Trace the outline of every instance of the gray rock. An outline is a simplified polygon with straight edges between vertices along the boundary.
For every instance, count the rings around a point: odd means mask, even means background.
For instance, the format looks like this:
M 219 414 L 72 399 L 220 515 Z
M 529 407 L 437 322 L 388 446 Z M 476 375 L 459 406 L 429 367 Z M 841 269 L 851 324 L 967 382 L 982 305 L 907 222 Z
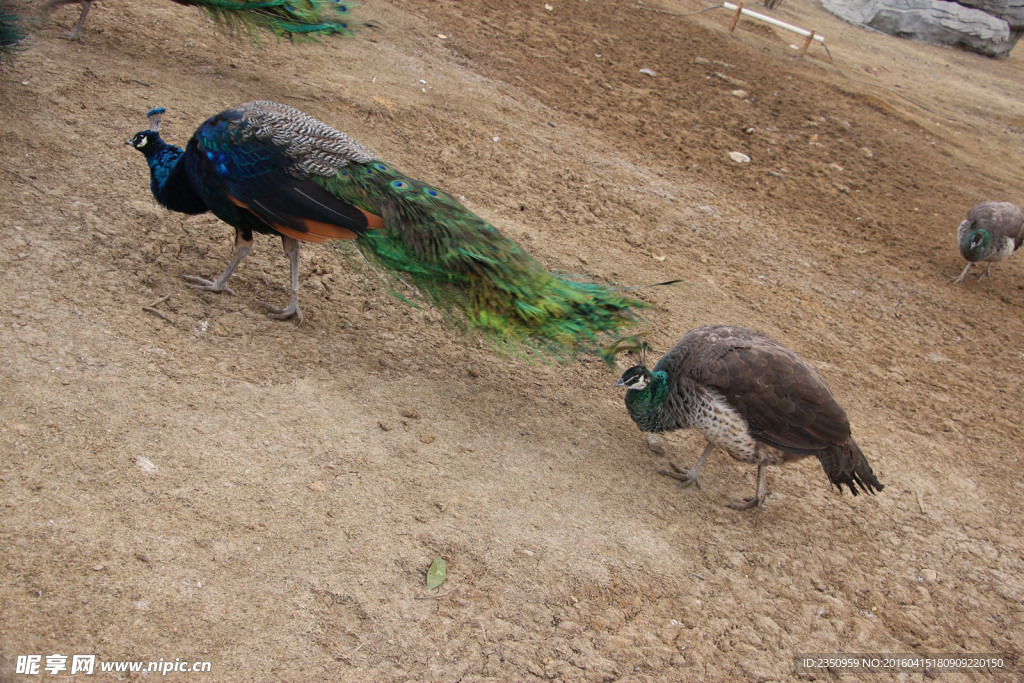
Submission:
M 1012 29 L 1007 20 L 983 10 L 944 0 L 822 0 L 826 10 L 849 22 L 895 36 L 911 38 L 933 44 L 959 47 L 988 56 L 1001 57 L 1008 55 L 1016 43 L 1022 31 Z M 964 0 L 979 5 L 983 4 L 1018 20 L 1015 13 L 1021 12 L 1021 0 Z
M 1019 31 L 1024 30 L 1024 0 L 958 0 L 958 4 L 973 8 L 979 9 L 989 14 L 1005 20 L 1012 31 Z

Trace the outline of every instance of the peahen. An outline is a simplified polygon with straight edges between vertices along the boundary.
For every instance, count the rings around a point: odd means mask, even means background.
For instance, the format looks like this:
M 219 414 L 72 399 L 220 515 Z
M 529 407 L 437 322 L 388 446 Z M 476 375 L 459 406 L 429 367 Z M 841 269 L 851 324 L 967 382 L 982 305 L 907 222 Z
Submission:
M 1006 260 L 1024 241 L 1024 211 L 1014 203 L 1006 202 L 983 201 L 970 209 L 965 220 L 960 223 L 957 232 L 958 243 L 961 254 L 968 262 L 960 275 L 954 279 L 954 283 L 961 283 L 969 272 L 973 264 L 982 261 L 986 262 L 985 268 L 978 276 L 979 280 L 987 275 L 992 262 Z
M 335 34 L 349 35 L 359 26 L 373 26 L 369 23 L 354 22 L 351 15 L 354 5 L 344 0 L 171 0 L 177 4 L 197 7 L 206 11 L 214 20 L 232 30 L 242 30 L 254 35 L 261 29 L 280 37 L 287 37 L 293 40 Z M 78 22 L 68 37 L 74 40 L 78 37 L 94 0 L 48 0 L 46 11 L 63 4 L 82 4 L 82 9 Z
M 807 456 L 817 456 L 832 484 L 841 488 L 845 484 L 855 496 L 859 489 L 873 493 L 883 488 L 851 434 L 848 420 L 823 378 L 797 354 L 762 333 L 743 327 L 718 325 L 693 328 L 649 370 L 643 363 L 628 369 L 614 385 L 627 387 L 625 400 L 629 415 L 642 431 L 662 432 L 695 427 L 708 442 L 694 466 L 688 472 L 671 463 L 672 470 L 658 472 L 699 487 L 699 472 L 716 445 L 737 460 L 758 465 L 755 497 L 728 506 L 740 510 L 761 506 L 766 497 L 766 465 L 786 463 Z
M 256 100 L 224 111 L 203 122 L 184 149 L 164 143 L 158 131 L 162 108 L 149 112 L 150 127 L 126 141 L 146 156 L 151 172 L 151 189 L 158 202 L 171 210 L 192 215 L 210 211 L 235 228 L 235 252 L 226 270 L 215 280 L 185 277 L 194 286 L 213 291 L 228 291 L 228 280 L 252 246 L 254 232 L 280 235 L 290 263 L 290 302 L 284 309 L 272 309 L 272 318 L 302 317 L 298 303 L 300 243 L 352 238 L 364 257 L 418 290 L 431 302 L 509 350 L 529 348 L 559 357 L 594 351 L 604 338 L 639 321 L 635 310 L 645 305 L 603 285 L 574 281 L 554 275 L 516 244 L 442 190 L 406 176 L 348 136 L 285 104 Z

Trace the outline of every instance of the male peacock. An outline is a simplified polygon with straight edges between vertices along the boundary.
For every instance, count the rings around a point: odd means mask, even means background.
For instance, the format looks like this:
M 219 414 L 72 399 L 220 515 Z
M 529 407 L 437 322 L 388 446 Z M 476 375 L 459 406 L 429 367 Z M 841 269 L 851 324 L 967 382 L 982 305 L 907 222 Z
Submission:
M 259 30 L 265 30 L 278 36 L 296 39 L 336 34 L 350 35 L 357 26 L 368 26 L 372 24 L 354 22 L 351 17 L 353 4 L 344 0 L 171 0 L 181 5 L 198 7 L 206 11 L 214 20 L 232 30 L 244 30 L 254 35 Z M 82 9 L 78 22 L 68 37 L 73 40 L 78 38 L 94 0 L 49 0 L 46 6 L 46 12 L 59 5 L 81 3 Z
M 1024 211 L 1014 203 L 1004 202 L 984 201 L 971 208 L 966 218 L 958 227 L 957 235 L 960 253 L 968 262 L 961 274 L 953 281 L 961 284 L 974 263 L 983 261 L 987 263 L 984 269 L 978 276 L 979 280 L 988 274 L 992 262 L 1006 260 L 1024 241 Z
M 699 484 L 700 470 L 716 445 L 736 459 L 758 465 L 756 497 L 728 505 L 737 509 L 759 508 L 767 495 L 765 475 L 766 465 L 786 463 L 807 456 L 817 456 L 831 482 L 841 489 L 844 483 L 855 496 L 858 488 L 872 493 L 883 488 L 851 434 L 848 420 L 823 378 L 794 352 L 760 332 L 742 327 L 719 325 L 692 329 L 658 361 L 651 372 L 642 364 L 628 369 L 614 385 L 627 387 L 625 401 L 630 416 L 641 430 L 654 433 L 695 427 L 707 440 L 707 446 L 689 472 L 671 464 L 672 471 L 658 470 L 687 484 Z
M 558 356 L 596 350 L 602 338 L 638 321 L 634 309 L 645 305 L 601 285 L 567 280 L 553 275 L 515 243 L 441 190 L 403 175 L 348 136 L 285 104 L 254 100 L 210 117 L 199 127 L 184 150 L 164 142 L 157 131 L 163 108 L 150 111 L 150 127 L 126 141 L 145 155 L 150 166 L 152 193 L 165 208 L 191 215 L 210 211 L 236 228 L 236 250 L 226 270 L 215 281 L 186 276 L 195 286 L 212 291 L 228 291 L 227 280 L 252 246 L 253 232 L 279 234 L 290 261 L 291 294 L 288 306 L 272 310 L 272 318 L 302 317 L 298 305 L 300 242 L 352 238 L 363 255 L 414 286 L 442 310 L 461 314 L 472 326 L 503 347 L 529 347 Z

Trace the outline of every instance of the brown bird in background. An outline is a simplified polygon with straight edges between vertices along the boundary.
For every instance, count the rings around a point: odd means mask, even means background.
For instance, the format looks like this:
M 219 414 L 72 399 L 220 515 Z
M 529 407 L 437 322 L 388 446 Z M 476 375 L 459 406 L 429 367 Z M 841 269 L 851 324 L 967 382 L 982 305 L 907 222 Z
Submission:
M 986 262 L 985 268 L 978 276 L 979 280 L 989 274 L 990 263 L 1005 260 L 1024 242 L 1024 211 L 1014 203 L 1006 202 L 984 201 L 971 208 L 966 218 L 958 227 L 957 236 L 960 253 L 968 262 L 961 274 L 954 279 L 954 283 L 961 283 L 976 262 Z

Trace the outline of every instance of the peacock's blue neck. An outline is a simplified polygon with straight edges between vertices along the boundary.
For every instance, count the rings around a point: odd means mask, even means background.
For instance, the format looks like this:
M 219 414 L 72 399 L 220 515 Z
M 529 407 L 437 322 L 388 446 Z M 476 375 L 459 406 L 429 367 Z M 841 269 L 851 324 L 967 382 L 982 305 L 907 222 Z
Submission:
M 197 214 L 207 212 L 209 208 L 195 191 L 188 177 L 186 166 L 183 162 L 184 152 L 180 147 L 168 145 L 156 135 L 153 148 L 145 153 L 151 172 L 151 191 L 159 203 L 171 210 L 188 214 Z
M 651 374 L 651 381 L 643 390 L 628 389 L 626 393 L 625 400 L 628 412 L 633 420 L 642 431 L 651 432 L 657 432 L 664 431 L 666 427 L 661 424 L 662 409 L 669 389 L 667 372 L 655 370 Z

